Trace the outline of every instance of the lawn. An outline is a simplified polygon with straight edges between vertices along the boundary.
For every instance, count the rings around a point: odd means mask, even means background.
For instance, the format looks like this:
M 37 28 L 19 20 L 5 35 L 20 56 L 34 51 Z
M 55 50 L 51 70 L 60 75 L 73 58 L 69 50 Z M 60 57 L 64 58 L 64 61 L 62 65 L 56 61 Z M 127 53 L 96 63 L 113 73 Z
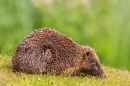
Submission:
M 103 79 L 95 77 L 85 76 L 87 77 L 81 77 L 63 76 L 57 75 L 59 76 L 53 75 L 34 74 L 30 74 L 19 72 L 14 72 L 14 71 L 11 66 L 11 56 L 9 55 L 0 55 L 0 86 L 130 86 L 130 72 L 124 69 L 118 69 L 105 66 L 103 66 L 105 72 L 107 76 L 107 77 Z

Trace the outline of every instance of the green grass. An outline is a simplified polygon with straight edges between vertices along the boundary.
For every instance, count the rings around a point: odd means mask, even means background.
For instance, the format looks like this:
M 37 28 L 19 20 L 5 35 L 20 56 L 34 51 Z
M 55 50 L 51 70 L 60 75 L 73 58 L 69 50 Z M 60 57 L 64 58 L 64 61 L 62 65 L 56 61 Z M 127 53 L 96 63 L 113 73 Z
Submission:
M 11 66 L 11 57 L 8 55 L 0 55 L 0 86 L 130 86 L 130 72 L 126 70 L 118 69 L 113 68 L 104 66 L 104 70 L 107 76 L 108 77 L 104 79 L 93 77 L 87 77 L 89 76 L 83 77 L 78 77 L 62 76 L 50 75 L 34 74 L 28 74 L 20 72 L 13 72 L 13 70 Z

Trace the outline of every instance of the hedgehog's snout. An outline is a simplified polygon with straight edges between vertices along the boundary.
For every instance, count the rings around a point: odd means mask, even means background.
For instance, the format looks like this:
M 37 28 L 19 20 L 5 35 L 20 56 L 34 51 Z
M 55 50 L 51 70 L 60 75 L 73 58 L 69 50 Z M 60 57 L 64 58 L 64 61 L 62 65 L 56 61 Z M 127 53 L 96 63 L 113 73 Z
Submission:
M 99 61 L 98 63 L 94 63 L 90 64 L 93 66 L 90 66 L 94 69 L 91 69 L 95 72 L 93 73 L 92 74 L 92 75 L 102 77 L 100 78 L 105 78 L 106 76 L 106 75 L 103 70 L 101 64 L 99 64 Z

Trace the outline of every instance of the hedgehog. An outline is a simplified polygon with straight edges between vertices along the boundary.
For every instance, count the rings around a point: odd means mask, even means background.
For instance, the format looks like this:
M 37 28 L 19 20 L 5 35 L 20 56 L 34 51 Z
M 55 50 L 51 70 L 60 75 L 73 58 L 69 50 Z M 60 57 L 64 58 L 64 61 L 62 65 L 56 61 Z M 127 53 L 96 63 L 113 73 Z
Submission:
M 12 67 L 17 71 L 22 71 L 28 73 L 40 73 L 44 74 L 53 73 L 59 75 L 63 75 L 67 74 L 76 76 L 80 74 L 89 75 L 93 76 L 106 77 L 105 73 L 104 72 L 99 59 L 94 49 L 88 46 L 82 46 L 75 43 L 70 37 L 66 36 L 55 30 L 51 30 L 50 28 L 42 28 L 36 30 L 30 34 L 23 40 L 17 45 L 17 48 L 15 52 L 12 57 Z

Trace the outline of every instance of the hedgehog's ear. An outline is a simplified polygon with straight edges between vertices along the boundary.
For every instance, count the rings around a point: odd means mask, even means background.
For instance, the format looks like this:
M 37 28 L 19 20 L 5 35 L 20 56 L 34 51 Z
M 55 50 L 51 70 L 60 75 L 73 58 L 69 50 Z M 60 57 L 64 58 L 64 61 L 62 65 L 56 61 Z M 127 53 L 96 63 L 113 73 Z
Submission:
M 84 60 L 86 57 L 86 53 L 84 53 L 83 58 Z

